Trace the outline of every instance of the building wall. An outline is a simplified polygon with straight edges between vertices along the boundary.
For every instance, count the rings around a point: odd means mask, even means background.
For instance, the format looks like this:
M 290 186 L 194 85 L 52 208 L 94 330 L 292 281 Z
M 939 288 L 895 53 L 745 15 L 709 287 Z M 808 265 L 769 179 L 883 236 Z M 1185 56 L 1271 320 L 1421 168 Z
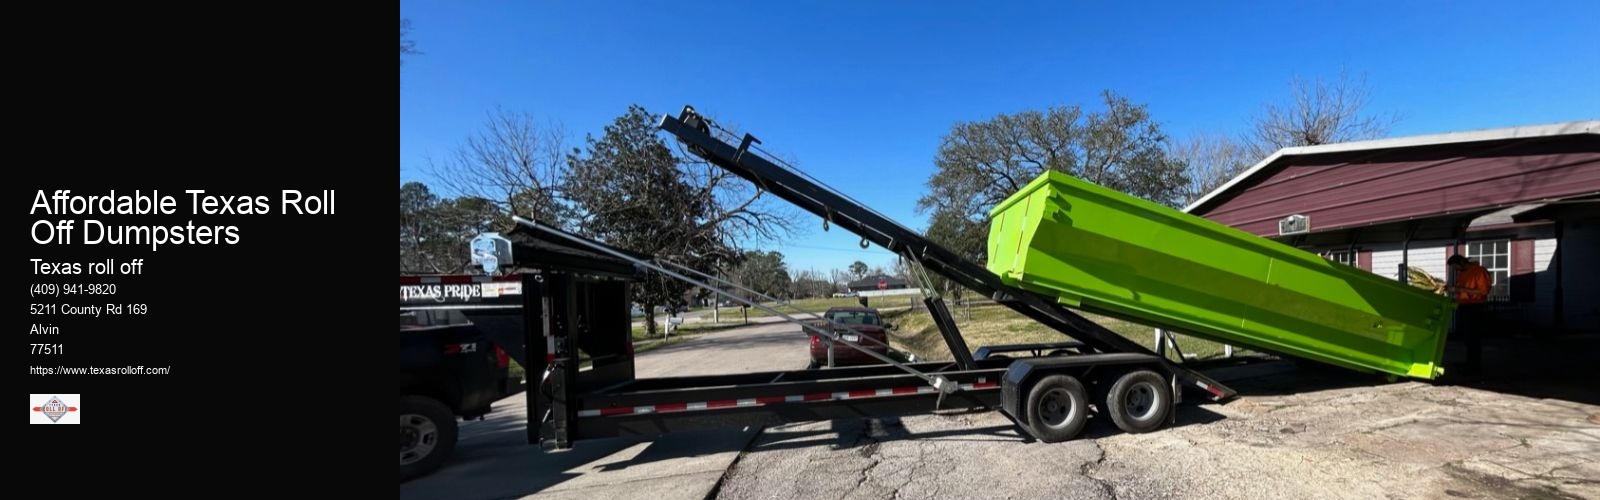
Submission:
M 1534 244 L 1534 262 L 1535 286 L 1534 299 L 1526 311 L 1525 321 L 1541 326 L 1553 326 L 1553 321 L 1555 280 L 1551 270 L 1551 264 L 1558 244 L 1556 239 L 1535 239 Z
M 1595 258 L 1600 255 L 1600 215 L 1591 213 L 1585 216 L 1577 216 L 1563 221 L 1560 271 L 1563 275 L 1564 315 L 1567 328 L 1600 332 L 1600 259 Z
M 1409 254 L 1408 265 L 1418 268 L 1439 279 L 1446 279 L 1446 267 L 1445 262 L 1449 255 L 1446 250 L 1454 242 L 1444 241 L 1413 242 L 1405 253 Z M 1402 262 L 1402 244 L 1384 244 L 1365 247 L 1371 251 L 1371 272 L 1393 279 L 1399 279 L 1399 266 Z
M 1541 327 L 1554 327 L 1555 280 L 1553 263 L 1559 242 L 1553 238 L 1532 239 L 1532 255 L 1533 290 L 1529 301 L 1498 303 L 1494 306 L 1503 317 Z M 1600 316 L 1593 304 L 1600 303 L 1600 286 L 1595 286 L 1595 277 L 1600 277 L 1600 271 L 1592 261 L 1573 264 L 1570 256 L 1581 252 L 1574 251 L 1567 256 L 1568 269 L 1564 277 L 1565 313 L 1569 327 L 1593 328 Z M 1418 268 L 1439 279 L 1448 279 L 1446 259 L 1455 253 L 1455 241 L 1421 241 L 1412 243 L 1408 251 L 1410 266 Z M 1402 261 L 1402 246 L 1398 244 L 1370 244 L 1358 246 L 1360 251 L 1369 255 L 1363 259 L 1370 263 L 1366 270 L 1384 277 L 1398 280 L 1399 266 Z M 1570 233 L 1564 237 L 1569 248 L 1589 248 L 1588 255 L 1600 255 L 1600 223 L 1584 228 L 1578 228 L 1578 238 L 1572 238 Z M 1589 273 L 1590 279 L 1577 278 L 1578 273 Z M 1576 288 L 1573 282 L 1582 282 Z

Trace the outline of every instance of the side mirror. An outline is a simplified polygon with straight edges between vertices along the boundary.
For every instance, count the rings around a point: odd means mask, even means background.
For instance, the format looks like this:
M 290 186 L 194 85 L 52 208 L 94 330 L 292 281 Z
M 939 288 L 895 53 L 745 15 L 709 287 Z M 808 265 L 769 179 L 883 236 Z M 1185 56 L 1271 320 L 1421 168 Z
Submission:
M 889 330 L 893 330 L 898 329 L 896 325 L 892 323 L 885 323 L 884 328 Z

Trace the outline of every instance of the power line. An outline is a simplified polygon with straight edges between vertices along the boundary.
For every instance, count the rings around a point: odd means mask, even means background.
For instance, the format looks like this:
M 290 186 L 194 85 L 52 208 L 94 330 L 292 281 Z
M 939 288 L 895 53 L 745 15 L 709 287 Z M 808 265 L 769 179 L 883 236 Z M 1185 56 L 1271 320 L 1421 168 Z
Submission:
M 887 250 L 875 247 L 875 250 L 859 249 L 837 248 L 832 248 L 816 246 L 788 244 L 790 245 L 782 245 L 783 248 L 799 248 L 815 250 L 838 252 L 858 253 L 863 254 L 880 254 L 895 255 Z M 781 248 L 777 248 L 774 250 L 781 250 Z

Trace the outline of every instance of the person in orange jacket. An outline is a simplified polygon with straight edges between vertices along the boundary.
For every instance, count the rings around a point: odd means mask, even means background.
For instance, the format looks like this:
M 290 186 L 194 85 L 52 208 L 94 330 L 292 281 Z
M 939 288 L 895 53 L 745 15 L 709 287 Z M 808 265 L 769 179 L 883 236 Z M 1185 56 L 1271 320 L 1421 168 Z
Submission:
M 1448 259 L 1447 263 L 1454 272 L 1451 284 L 1447 289 L 1458 304 L 1453 329 L 1467 344 L 1466 370 L 1468 374 L 1476 374 L 1481 366 L 1481 329 L 1485 320 L 1483 311 L 1492 287 L 1492 277 L 1483 266 L 1457 253 Z
M 1492 278 L 1487 270 L 1481 265 L 1458 254 L 1449 258 L 1447 263 L 1455 272 L 1455 284 L 1452 288 L 1457 304 L 1481 304 L 1486 302 L 1492 286 Z

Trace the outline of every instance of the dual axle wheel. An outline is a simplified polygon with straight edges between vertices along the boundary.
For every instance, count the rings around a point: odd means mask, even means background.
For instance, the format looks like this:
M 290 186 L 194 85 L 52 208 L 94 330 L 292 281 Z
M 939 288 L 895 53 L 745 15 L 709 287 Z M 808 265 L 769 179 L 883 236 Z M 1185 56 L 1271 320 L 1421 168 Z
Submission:
M 1119 375 L 1104 391 L 1104 396 L 1096 402 L 1101 414 L 1109 417 L 1118 428 L 1131 433 L 1140 433 L 1155 430 L 1163 424 L 1171 411 L 1173 400 L 1171 389 L 1164 377 L 1151 370 L 1136 370 Z M 1089 398 L 1084 386 L 1078 379 L 1069 375 L 1057 374 L 1043 377 L 1034 384 L 1028 394 L 1026 410 L 1027 429 L 1038 439 L 1045 442 L 1058 442 L 1074 438 L 1087 423 Z

